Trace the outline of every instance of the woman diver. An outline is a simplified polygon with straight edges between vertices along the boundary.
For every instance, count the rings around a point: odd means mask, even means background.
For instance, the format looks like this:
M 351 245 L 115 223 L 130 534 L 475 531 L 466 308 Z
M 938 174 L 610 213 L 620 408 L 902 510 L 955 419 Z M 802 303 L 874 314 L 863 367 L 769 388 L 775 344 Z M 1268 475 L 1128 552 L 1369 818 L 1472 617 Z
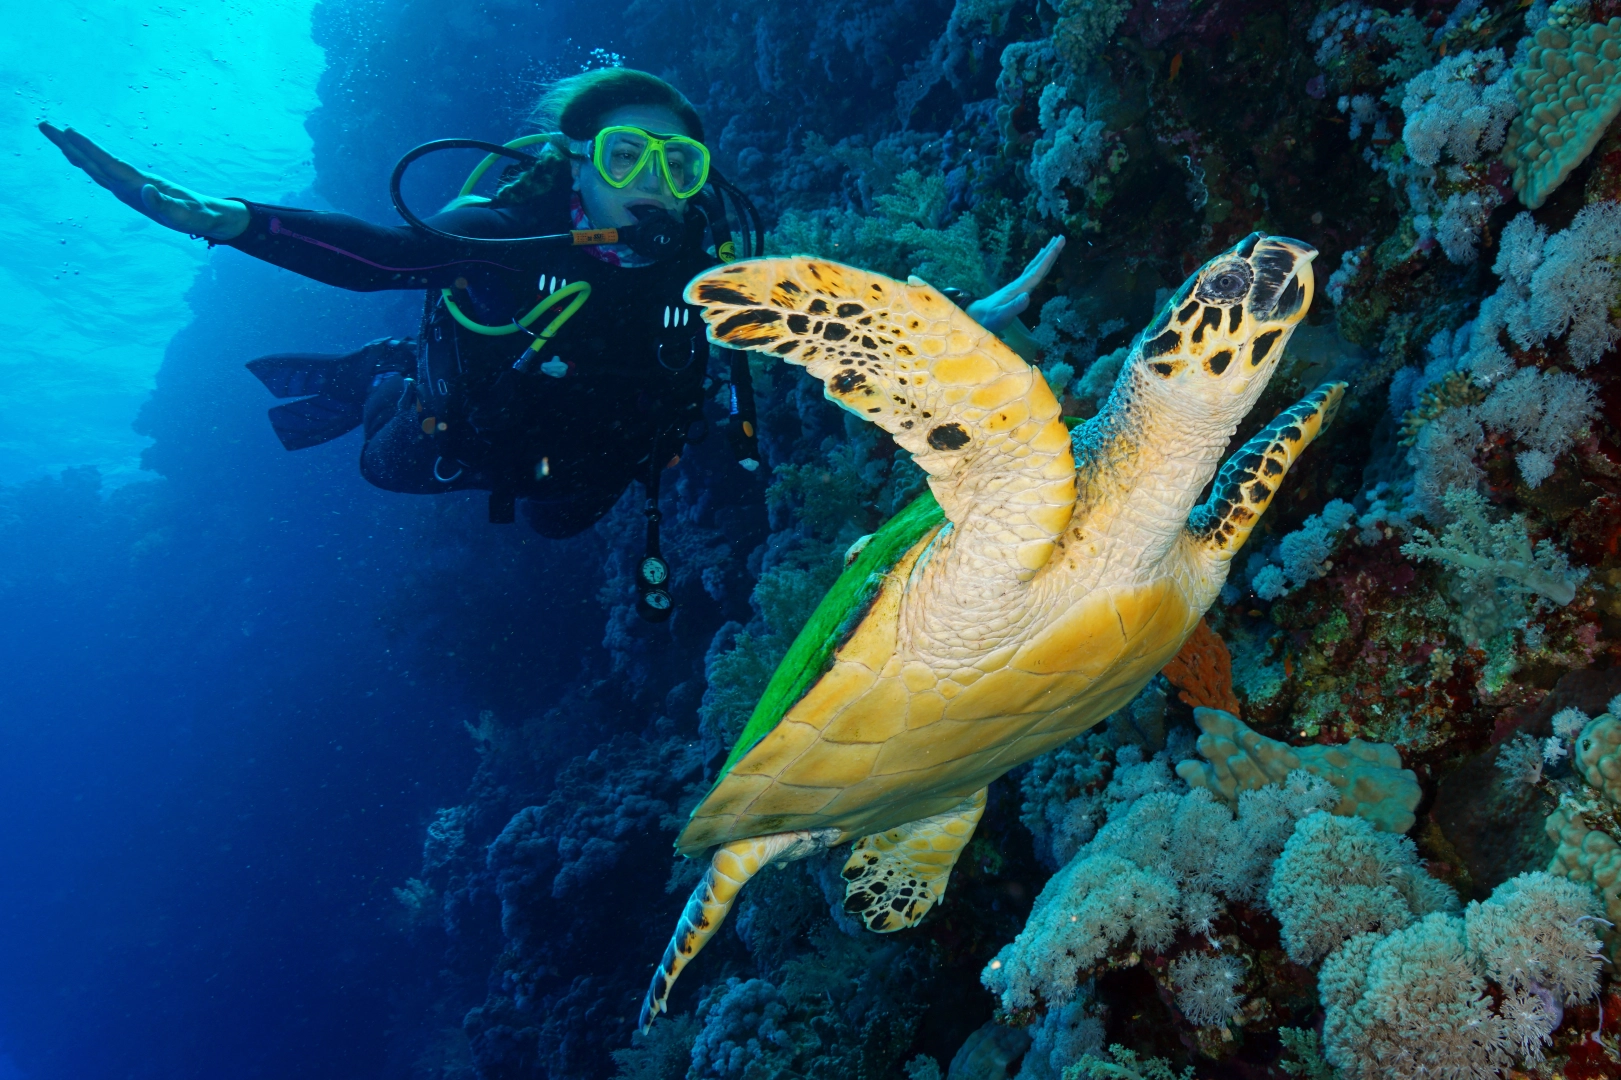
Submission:
M 522 160 L 523 166 L 488 200 L 465 196 L 423 222 L 398 197 L 399 177 L 410 161 L 442 144 L 419 146 L 397 166 L 391 190 L 407 226 L 383 227 L 349 216 L 202 195 L 118 160 L 81 133 L 39 125 L 70 161 L 128 205 L 164 226 L 231 247 L 318 281 L 357 291 L 427 289 L 427 302 L 419 340 L 381 340 L 345 357 L 269 356 L 248 365 L 277 396 L 305 399 L 271 410 L 279 434 L 290 449 L 321 443 L 363 423 L 362 475 L 379 488 L 408 493 L 488 490 L 491 521 L 512 521 L 517 498 L 534 529 L 550 538 L 573 536 L 599 519 L 638 477 L 651 483 L 701 418 L 709 349 L 701 321 L 681 295 L 689 279 L 729 252 L 724 206 L 704 192 L 713 174 L 701 120 L 686 97 L 660 78 L 630 68 L 585 72 L 552 85 L 531 115 L 544 134 L 508 145 L 539 144 L 538 154 L 453 139 Z M 1015 317 L 1055 261 L 1063 242 L 1051 242 L 1018 279 L 968 309 L 989 330 L 1023 338 Z M 654 617 L 669 598 L 644 579 L 642 614 Z M 738 400 L 733 424 L 752 444 L 752 401 Z M 649 503 L 650 554 L 656 555 L 657 503 Z M 737 398 L 750 395 L 734 376 Z
M 686 281 L 717 260 L 705 251 L 705 218 L 686 211 L 711 176 L 700 117 L 686 98 L 664 81 L 640 71 L 617 68 L 588 72 L 553 85 L 534 111 L 546 137 L 532 163 L 487 200 L 461 199 L 420 226 L 378 226 L 350 216 L 204 196 L 135 169 L 76 132 L 40 125 L 68 159 L 125 202 L 162 225 L 206 238 L 319 281 L 353 290 L 428 289 L 428 301 L 419 341 L 379 341 L 346 358 L 268 357 L 249 366 L 280 396 L 317 395 L 276 419 L 289 447 L 312 445 L 364 423 L 361 474 L 379 488 L 408 493 L 490 490 L 492 521 L 511 521 L 514 500 L 522 498 L 530 524 L 549 538 L 575 535 L 607 513 L 629 483 L 676 454 L 701 409 L 708 351 L 701 323 L 680 297 Z M 655 218 L 663 245 L 567 245 L 570 232 L 630 230 Z M 479 243 L 561 234 L 566 243 Z M 531 321 L 524 316 L 560 294 Z

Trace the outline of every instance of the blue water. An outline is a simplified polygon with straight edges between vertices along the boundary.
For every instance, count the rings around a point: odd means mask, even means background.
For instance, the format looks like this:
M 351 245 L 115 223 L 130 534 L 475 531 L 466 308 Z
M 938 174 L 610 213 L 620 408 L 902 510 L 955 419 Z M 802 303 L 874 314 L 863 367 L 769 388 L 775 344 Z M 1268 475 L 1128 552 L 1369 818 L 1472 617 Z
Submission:
M 489 36 L 489 24 L 449 5 L 269 3 L 97 3 L 9 4 L 0 47 L 6 155 L 0 156 L 0 274 L 8 348 L 0 362 L 0 1014 L 0 1079 L 406 1076 L 444 963 L 443 941 L 406 934 L 392 890 L 420 869 L 424 825 L 463 796 L 477 760 L 464 723 L 486 709 L 513 716 L 548 700 L 603 637 L 590 541 L 554 544 L 484 524 L 479 499 L 416 500 L 369 489 L 355 472 L 356 436 L 292 456 L 278 446 L 263 415 L 270 400 L 240 364 L 266 351 L 351 348 L 375 336 L 414 330 L 420 297 L 344 295 L 153 226 L 68 169 L 31 127 L 39 118 L 79 127 L 136 162 L 206 191 L 338 206 L 381 218 L 387 164 L 418 135 L 497 134 L 517 116 L 488 106 L 529 95 L 549 56 L 568 57 L 572 15 L 525 8 L 526 39 L 411 92 L 380 86 L 368 55 L 415 88 L 406 65 L 435 46 Z M 364 131 L 320 144 L 322 105 L 368 91 L 393 108 Z M 591 745 L 588 731 L 556 736 L 562 756 Z M 332 41 L 347 49 L 341 71 L 325 59 Z

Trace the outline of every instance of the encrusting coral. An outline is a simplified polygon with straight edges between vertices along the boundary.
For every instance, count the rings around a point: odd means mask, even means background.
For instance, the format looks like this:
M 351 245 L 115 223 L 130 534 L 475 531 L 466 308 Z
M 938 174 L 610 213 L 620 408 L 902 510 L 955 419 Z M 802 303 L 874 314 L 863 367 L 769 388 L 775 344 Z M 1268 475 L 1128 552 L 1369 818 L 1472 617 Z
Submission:
M 1536 32 L 1524 66 L 1515 71 L 1515 94 L 1521 109 L 1509 130 L 1503 159 L 1513 171 L 1514 188 L 1528 208 L 1536 210 L 1591 152 L 1621 107 L 1621 18 L 1612 18 L 1606 23 L 1596 23 L 1571 31 L 1548 25 Z
M 1402 767 L 1400 755 L 1394 746 L 1355 739 L 1341 745 L 1311 745 L 1294 747 L 1255 732 L 1230 712 L 1198 707 L 1193 715 L 1202 733 L 1196 747 L 1204 760 L 1180 761 L 1175 770 L 1190 785 L 1211 790 L 1233 805 L 1241 793 L 1284 781 L 1293 772 L 1300 769 L 1329 783 L 1339 797 L 1330 808 L 1334 814 L 1361 817 L 1386 832 L 1401 834 L 1411 828 L 1422 793 L 1415 773 Z

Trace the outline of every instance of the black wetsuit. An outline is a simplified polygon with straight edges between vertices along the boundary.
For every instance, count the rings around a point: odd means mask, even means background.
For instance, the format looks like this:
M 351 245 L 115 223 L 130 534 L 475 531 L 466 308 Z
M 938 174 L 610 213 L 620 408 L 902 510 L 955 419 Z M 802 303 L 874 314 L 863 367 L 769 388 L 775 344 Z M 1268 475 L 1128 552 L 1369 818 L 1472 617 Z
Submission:
M 393 344 L 394 355 L 413 347 L 415 363 L 379 363 L 364 403 L 363 476 L 378 487 L 412 494 L 474 489 L 491 491 L 491 520 L 511 520 L 513 499 L 525 499 L 526 517 L 546 536 L 571 536 L 601 518 L 631 481 L 645 477 L 656 453 L 659 463 L 678 453 L 685 433 L 700 418 L 709 349 L 697 311 L 680 298 L 685 283 L 716 260 L 702 249 L 703 219 L 691 213 L 683 252 L 647 267 L 618 267 L 578 249 L 534 245 L 484 246 L 463 243 L 405 227 L 382 227 L 350 216 L 250 203 L 251 224 L 230 247 L 332 286 L 361 291 L 427 289 L 427 305 L 418 342 Z M 434 216 L 429 223 L 447 232 L 490 238 L 550 235 L 570 229 L 566 191 L 559 198 L 513 207 L 465 207 Z M 507 326 L 564 282 L 589 282 L 591 297 L 523 372 L 512 367 L 534 339 L 525 332 L 491 337 L 470 331 L 455 321 L 440 296 L 443 288 L 467 317 L 490 327 Z M 537 332 L 561 309 L 561 304 L 534 322 Z

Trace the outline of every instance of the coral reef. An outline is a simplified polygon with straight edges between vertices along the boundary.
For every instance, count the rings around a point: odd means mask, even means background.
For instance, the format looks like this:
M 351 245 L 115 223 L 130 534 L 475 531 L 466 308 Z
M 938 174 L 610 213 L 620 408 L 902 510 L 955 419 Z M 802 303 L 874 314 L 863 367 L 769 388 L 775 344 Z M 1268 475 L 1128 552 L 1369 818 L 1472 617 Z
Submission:
M 1526 874 L 1503 884 L 1484 902 L 1472 903 L 1463 917 L 1434 913 L 1390 934 L 1364 933 L 1348 940 L 1324 962 L 1319 984 L 1327 1012 L 1324 1022 L 1324 1057 L 1353 1080 L 1438 1075 L 1489 1075 L 1515 1061 L 1533 1063 L 1542 1061 L 1551 1035 L 1563 1019 L 1563 1006 L 1590 1000 L 1599 991 L 1597 941 L 1589 925 L 1598 907 L 1591 891 L 1543 874 Z M 1488 994 L 1488 980 L 1502 995 Z
M 1273 861 L 1298 819 L 1337 800 L 1331 787 L 1306 773 L 1295 773 L 1285 783 L 1247 791 L 1239 797 L 1236 817 L 1202 788 L 1145 795 L 1118 812 L 1043 889 L 1022 932 L 985 968 L 985 984 L 1001 997 L 1003 1008 L 1010 1011 L 1062 1005 L 1074 998 L 1084 975 L 1121 963 L 1134 963 L 1139 951 L 1165 951 L 1181 932 L 1210 933 L 1228 904 L 1258 899 Z
M 763 875 L 672 1003 L 672 1024 L 627 1048 L 628 1000 L 660 943 L 631 942 L 662 929 L 693 879 L 665 845 L 850 548 L 921 491 L 922 474 L 890 439 L 834 409 L 817 387 L 761 358 L 754 363 L 763 469 L 751 480 L 705 468 L 712 443 L 689 450 L 665 499 L 680 613 L 668 633 L 641 627 L 626 603 L 641 518 L 632 498 L 598 529 L 605 648 L 552 707 L 552 722 L 587 716 L 580 744 L 548 762 L 543 725 L 490 724 L 483 769 L 464 805 L 435 824 L 423 870 L 400 889 L 416 933 L 442 922 L 460 956 L 461 1001 L 472 1067 L 488 1077 L 713 1076 L 1172 1076 L 1219 1061 L 1233 1076 L 1368 1075 L 1534 1063 L 1584 1077 L 1604 1074 L 1596 989 L 1582 979 L 1581 934 L 1601 932 L 1576 894 L 1518 874 L 1550 870 L 1621 916 L 1621 859 L 1601 788 L 1599 706 L 1570 689 L 1621 662 L 1621 381 L 1616 368 L 1621 139 L 1611 133 L 1614 5 L 1438 0 L 1396 10 L 1359 2 L 1269 6 L 1244 0 L 889 0 L 817 14 L 779 1 L 639 0 L 619 53 L 678 81 L 709 122 L 717 164 L 762 206 L 770 251 L 813 253 L 984 297 L 1057 233 L 1070 241 L 1023 316 L 1068 421 L 1093 416 L 1118 376 L 1128 338 L 1195 265 L 1258 229 L 1316 244 L 1322 291 L 1253 420 L 1328 377 L 1353 384 L 1335 431 L 1268 513 L 1197 633 L 1159 679 L 1113 717 L 993 787 L 985 821 L 953 875 L 952 895 L 916 928 L 882 941 L 848 936 L 833 859 Z M 624 906 L 578 913 L 609 882 Z M 1504 935 L 1535 926 L 1537 960 Z

